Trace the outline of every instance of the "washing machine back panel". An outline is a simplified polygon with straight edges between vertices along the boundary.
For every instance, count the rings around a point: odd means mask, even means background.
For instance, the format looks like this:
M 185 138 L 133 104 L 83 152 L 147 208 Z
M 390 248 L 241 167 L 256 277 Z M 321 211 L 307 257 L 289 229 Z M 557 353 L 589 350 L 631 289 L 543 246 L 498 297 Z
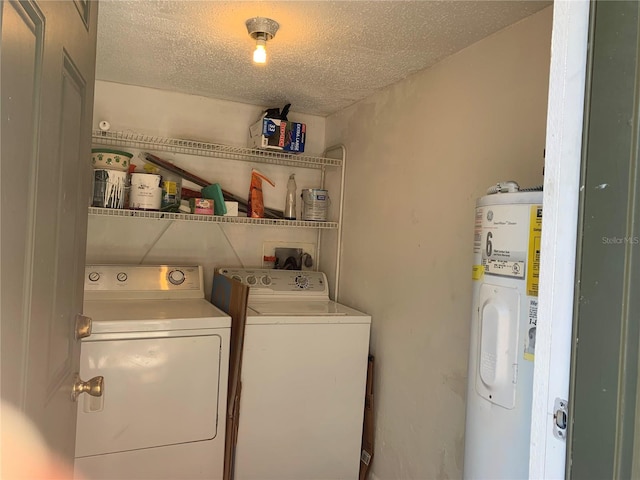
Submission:
M 76 439 L 76 457 L 81 457 L 207 440 L 225 433 L 217 430 L 218 402 L 226 400 L 219 398 L 221 350 L 223 339 L 218 333 L 209 335 L 83 342 L 80 378 L 91 378 L 97 375 L 104 375 L 104 392 L 101 397 L 81 396 L 79 400 Z
M 219 268 L 217 272 L 250 286 L 250 297 L 272 297 L 277 296 L 285 298 L 330 298 L 326 276 L 323 272 L 288 270 Z

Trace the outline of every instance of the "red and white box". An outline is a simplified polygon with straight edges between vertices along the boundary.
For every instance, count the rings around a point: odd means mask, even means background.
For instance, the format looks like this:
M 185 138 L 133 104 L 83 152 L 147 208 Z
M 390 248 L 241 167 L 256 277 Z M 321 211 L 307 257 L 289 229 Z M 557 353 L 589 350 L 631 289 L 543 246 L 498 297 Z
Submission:
M 191 213 L 193 214 L 210 215 L 214 214 L 214 199 L 195 198 L 191 198 L 189 201 Z

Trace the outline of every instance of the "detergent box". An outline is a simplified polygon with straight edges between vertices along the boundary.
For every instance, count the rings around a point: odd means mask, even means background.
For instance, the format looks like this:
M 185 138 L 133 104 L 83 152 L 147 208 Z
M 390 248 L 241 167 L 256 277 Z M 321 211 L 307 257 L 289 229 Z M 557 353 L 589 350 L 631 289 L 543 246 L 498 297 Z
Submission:
M 304 152 L 306 132 L 306 124 L 265 117 L 253 124 L 249 129 L 250 137 L 250 146 L 257 148 L 284 151 L 284 152 L 299 153 Z

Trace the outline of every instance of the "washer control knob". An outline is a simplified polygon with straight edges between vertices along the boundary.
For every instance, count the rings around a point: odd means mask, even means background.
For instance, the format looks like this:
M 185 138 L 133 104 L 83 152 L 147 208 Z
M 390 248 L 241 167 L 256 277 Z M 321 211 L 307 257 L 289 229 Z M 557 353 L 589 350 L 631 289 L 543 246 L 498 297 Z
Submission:
M 268 275 L 264 275 L 261 277 L 261 281 L 262 285 L 266 286 L 270 286 L 272 284 L 272 280 L 270 276 Z
M 242 277 L 239 275 L 235 274 L 230 277 L 234 280 L 239 281 L 237 282 L 242 282 Z
M 309 287 L 309 280 L 307 276 L 301 275 L 299 275 L 295 277 L 295 283 L 298 288 L 305 289 Z
M 99 280 L 100 278 L 100 274 L 97 272 L 90 272 L 88 276 L 88 277 L 91 282 L 95 282 Z
M 257 283 L 257 279 L 255 275 L 249 275 L 246 279 L 247 284 L 251 286 L 256 285 Z
M 173 270 L 168 273 L 168 279 L 171 284 L 176 285 L 181 285 L 185 280 L 185 273 L 180 270 Z
M 126 273 L 124 272 L 119 272 L 116 277 L 119 282 L 124 282 L 126 281 L 128 277 Z

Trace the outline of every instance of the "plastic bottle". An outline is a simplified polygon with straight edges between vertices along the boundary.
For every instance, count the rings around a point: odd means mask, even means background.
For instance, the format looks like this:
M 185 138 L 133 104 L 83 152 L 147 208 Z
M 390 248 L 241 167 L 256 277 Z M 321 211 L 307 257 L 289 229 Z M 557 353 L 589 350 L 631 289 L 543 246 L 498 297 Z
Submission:
M 262 181 L 263 179 L 273 186 L 275 187 L 275 185 L 272 181 L 254 168 L 252 171 L 247 210 L 247 217 L 256 218 L 264 218 L 264 201 L 262 187 Z
M 290 220 L 296 220 L 296 189 L 295 174 L 291 174 L 288 181 L 287 186 L 287 193 L 285 203 L 284 218 Z

